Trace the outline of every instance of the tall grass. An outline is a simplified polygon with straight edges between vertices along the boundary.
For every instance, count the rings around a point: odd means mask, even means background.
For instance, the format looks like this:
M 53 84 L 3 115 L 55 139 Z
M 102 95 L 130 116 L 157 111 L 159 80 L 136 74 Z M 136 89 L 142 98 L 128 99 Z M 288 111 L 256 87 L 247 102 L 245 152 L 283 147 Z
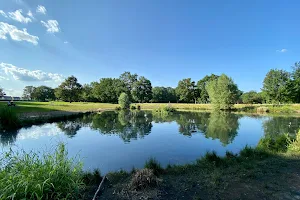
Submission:
M 163 173 L 164 171 L 164 170 L 158 161 L 154 158 L 150 158 L 145 164 L 144 167 L 145 168 L 153 170 L 153 173 L 157 176 Z
M 67 159 L 67 152 L 64 144 L 59 144 L 54 154 L 47 153 L 41 156 L 35 153 L 15 152 L 11 151 L 3 155 L 0 161 L 0 199 L 77 199 L 80 197 L 80 193 L 85 187 L 83 180 L 82 163 L 78 162 L 74 162 L 74 159 Z
M 19 121 L 20 123 L 18 116 L 16 112 L 13 108 L 8 107 L 4 107 L 0 109 L 0 128 L 3 129 L 10 129 L 17 128 L 19 125 Z

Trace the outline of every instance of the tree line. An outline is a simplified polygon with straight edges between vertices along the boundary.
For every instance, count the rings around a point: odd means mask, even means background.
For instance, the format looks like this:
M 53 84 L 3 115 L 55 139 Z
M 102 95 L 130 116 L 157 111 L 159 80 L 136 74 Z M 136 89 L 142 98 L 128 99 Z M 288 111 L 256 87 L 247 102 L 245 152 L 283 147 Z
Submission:
M 130 102 L 145 103 L 149 102 L 160 103 L 200 103 L 204 104 L 211 103 L 218 108 L 227 109 L 236 103 L 254 104 L 263 103 L 300 103 L 300 62 L 296 62 L 292 67 L 291 72 L 278 69 L 271 69 L 266 75 L 263 82 L 263 86 L 260 92 L 253 91 L 245 92 L 241 91 L 231 78 L 224 74 L 220 75 L 211 74 L 204 77 L 196 82 L 190 78 L 186 78 L 179 81 L 176 88 L 168 87 L 152 87 L 151 81 L 143 76 L 139 76 L 126 71 L 117 78 L 103 78 L 98 81 L 83 85 L 78 82 L 77 78 L 73 76 L 69 77 L 60 85 L 55 89 L 45 86 L 34 87 L 32 86 L 25 86 L 23 96 L 24 99 L 40 101 L 59 100 L 70 102 L 78 101 L 91 102 L 118 103 L 119 96 L 123 93 L 127 94 Z M 5 93 L 1 88 L 0 95 Z

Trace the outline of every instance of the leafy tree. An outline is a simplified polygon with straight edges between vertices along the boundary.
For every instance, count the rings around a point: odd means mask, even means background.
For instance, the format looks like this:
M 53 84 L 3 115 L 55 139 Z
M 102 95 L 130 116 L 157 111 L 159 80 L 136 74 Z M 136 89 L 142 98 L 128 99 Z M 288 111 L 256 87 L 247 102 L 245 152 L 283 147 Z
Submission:
M 2 88 L 0 86 L 0 98 L 6 95 Z
M 212 103 L 215 109 L 231 109 L 238 99 L 240 92 L 238 89 L 237 85 L 234 83 L 232 79 L 224 74 L 222 74 L 218 79 L 209 81 L 207 84 L 206 88 L 209 95 L 210 102 Z
M 293 88 L 294 102 L 299 103 L 300 103 L 300 61 L 298 62 L 296 62 L 293 67 L 292 65 L 293 72 L 292 70 L 291 76 L 293 80 Z
M 118 102 L 121 108 L 124 109 L 128 109 L 130 107 L 130 103 L 129 96 L 125 93 L 123 91 L 119 97 Z
M 121 74 L 119 78 L 120 80 L 124 82 L 125 86 L 126 87 L 127 87 L 130 92 L 132 88 L 134 83 L 138 81 L 138 75 L 136 74 L 132 74 L 129 72 L 125 72 Z
M 161 103 L 171 102 L 175 102 L 177 101 L 175 89 L 170 87 L 154 87 L 152 90 L 153 97 L 152 98 L 152 102 Z
M 263 82 L 263 86 L 262 90 L 266 99 L 267 103 L 282 103 L 291 101 L 291 97 L 293 88 L 293 84 L 290 77 L 290 73 L 286 71 L 282 70 L 272 69 L 267 74 Z
M 120 79 L 108 78 L 102 78 L 99 83 L 93 83 L 93 93 L 97 99 L 101 102 L 108 103 L 116 103 L 118 102 L 118 98 L 122 92 L 126 92 L 127 90 L 124 84 Z
M 262 103 L 263 101 L 262 97 L 260 93 L 256 93 L 258 92 L 251 90 L 253 91 L 251 91 L 244 93 L 241 95 L 242 103 L 247 104 L 253 104 Z
M 197 86 L 199 91 L 199 95 L 198 102 L 201 103 L 210 103 L 209 96 L 207 91 L 206 86 L 209 81 L 218 79 L 219 76 L 214 74 L 209 75 L 211 76 L 206 76 L 202 79 L 197 82 Z
M 55 99 L 54 89 L 51 88 L 46 86 L 38 86 L 40 87 L 36 87 L 31 95 L 31 99 L 32 98 L 35 100 L 40 101 L 44 101 L 42 102 L 46 101 L 53 100 Z
M 70 103 L 74 101 L 78 101 L 82 90 L 82 85 L 79 83 L 78 82 L 77 78 L 73 76 L 70 76 L 72 77 L 68 77 L 55 91 L 55 94 L 57 98 L 61 99 L 61 100 L 70 102 Z
M 142 76 L 140 77 L 139 77 L 138 81 L 134 82 L 133 86 L 132 87 L 131 93 L 133 98 L 136 102 L 143 102 L 141 103 L 149 102 L 152 98 L 152 86 L 150 80 L 146 79 L 146 78 Z
M 93 91 L 93 87 L 92 84 L 84 84 L 82 88 L 82 91 L 80 96 L 80 100 L 86 102 L 95 102 L 96 100 L 92 91 Z
M 186 78 L 188 79 L 184 79 L 178 82 L 178 85 L 176 89 L 176 93 L 179 98 L 180 101 L 184 102 L 189 103 L 193 101 L 196 103 L 196 100 L 199 94 L 199 93 L 194 81 L 191 80 L 191 78 Z
M 32 96 L 34 92 L 35 88 L 34 86 L 26 86 L 23 91 L 23 97 L 22 95 L 23 99 L 30 100 L 34 99 L 33 98 L 33 96 Z

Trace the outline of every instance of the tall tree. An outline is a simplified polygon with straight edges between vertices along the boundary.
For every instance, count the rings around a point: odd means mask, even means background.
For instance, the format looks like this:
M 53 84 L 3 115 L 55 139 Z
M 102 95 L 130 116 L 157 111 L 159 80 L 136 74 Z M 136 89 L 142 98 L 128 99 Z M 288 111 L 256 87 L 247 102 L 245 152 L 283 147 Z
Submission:
M 6 95 L 2 88 L 0 86 L 0 98 Z
M 82 85 L 79 83 L 78 82 L 77 78 L 73 76 L 70 76 L 72 77 L 68 77 L 55 91 L 55 94 L 57 98 L 61 99 L 61 100 L 70 102 L 77 101 L 79 100 L 80 94 L 82 90 Z
M 152 102 L 161 103 L 172 102 L 176 102 L 176 96 L 175 89 L 170 87 L 154 87 L 152 90 L 153 95 Z
M 23 97 L 22 95 L 23 99 L 30 100 L 34 99 L 33 98 L 33 96 L 32 96 L 34 92 L 35 88 L 34 86 L 26 86 L 23 91 Z
M 262 90 L 266 99 L 267 103 L 282 103 L 291 101 L 292 82 L 290 77 L 290 73 L 286 71 L 283 70 L 271 69 L 267 74 L 263 82 L 263 86 Z
M 94 96 L 92 90 L 93 92 L 93 88 L 92 84 L 84 84 L 82 88 L 82 91 L 80 96 L 80 100 L 86 102 L 95 102 L 96 100 L 96 98 Z
M 263 101 L 261 94 L 262 93 L 256 93 L 258 92 L 251 90 L 253 91 L 246 92 L 241 95 L 242 103 L 247 104 L 253 104 L 262 103 Z
M 124 81 L 125 87 L 129 90 L 127 91 L 131 91 L 132 87 L 133 89 L 133 84 L 138 81 L 138 75 L 136 74 L 132 74 L 129 72 L 125 72 L 121 74 L 119 78 L 123 83 Z
M 54 100 L 55 98 L 54 89 L 51 88 L 46 86 L 38 86 L 40 87 L 36 87 L 33 92 L 31 96 L 34 100 L 45 102 L 46 101 Z
M 196 99 L 198 98 L 199 94 L 199 93 L 194 81 L 191 80 L 191 78 L 187 78 L 187 79 L 180 80 L 176 89 L 176 93 L 179 98 L 180 101 L 184 102 L 189 103 L 193 101 L 196 103 Z
M 216 80 L 219 76 L 214 74 L 210 74 L 212 75 L 207 76 L 209 75 L 206 76 L 202 79 L 197 82 L 197 86 L 199 91 L 199 95 L 198 102 L 201 103 L 206 103 L 204 104 L 210 103 L 209 98 L 208 91 L 207 93 L 206 87 L 207 83 L 212 80 Z
M 138 81 L 137 81 L 133 84 L 131 92 L 133 99 L 137 102 L 146 103 L 144 102 L 149 102 L 152 98 L 152 86 L 150 80 L 146 79 L 146 78 L 142 76 L 140 77 L 139 77 Z
M 300 103 L 300 61 L 298 62 L 296 62 L 292 68 L 293 70 L 291 76 L 293 80 L 292 83 L 293 81 L 293 88 L 294 102 L 296 103 Z
M 208 82 L 206 88 L 209 95 L 210 101 L 213 105 L 215 109 L 231 109 L 238 99 L 240 92 L 238 89 L 237 85 L 234 83 L 232 79 L 224 74 L 222 74 L 218 79 Z

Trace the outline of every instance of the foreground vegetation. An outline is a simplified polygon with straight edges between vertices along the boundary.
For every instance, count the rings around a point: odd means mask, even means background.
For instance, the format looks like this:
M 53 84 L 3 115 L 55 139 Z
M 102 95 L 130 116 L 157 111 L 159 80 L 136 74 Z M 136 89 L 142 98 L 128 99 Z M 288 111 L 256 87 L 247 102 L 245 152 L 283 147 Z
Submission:
M 255 149 L 246 147 L 238 155 L 227 152 L 224 157 L 220 157 L 214 152 L 208 153 L 203 157 L 193 163 L 184 165 L 170 165 L 164 168 L 153 158 L 145 163 L 145 169 L 134 169 L 130 172 L 120 171 L 107 174 L 107 179 L 100 197 L 104 199 L 296 199 L 299 191 L 300 178 L 298 174 L 300 161 L 300 133 L 295 137 L 280 134 L 277 138 L 264 137 Z M 0 160 L 0 199 L 91 199 L 101 181 L 100 172 L 88 173 L 82 171 L 82 164 L 78 159 L 68 158 L 65 146 L 60 144 L 53 154 L 47 152 L 41 156 L 35 153 L 13 152 L 3 153 Z

